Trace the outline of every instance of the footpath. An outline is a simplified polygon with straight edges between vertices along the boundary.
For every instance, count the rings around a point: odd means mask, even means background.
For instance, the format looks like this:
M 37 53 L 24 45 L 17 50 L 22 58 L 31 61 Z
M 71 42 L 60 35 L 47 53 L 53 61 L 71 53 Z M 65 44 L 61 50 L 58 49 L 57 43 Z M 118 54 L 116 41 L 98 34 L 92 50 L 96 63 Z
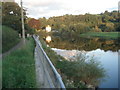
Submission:
M 0 54 L 0 58 L 3 58 L 8 55 L 15 50 L 21 48 L 23 46 L 24 42 L 24 40 L 22 38 L 21 41 L 15 46 L 6 52 L 2 54 Z

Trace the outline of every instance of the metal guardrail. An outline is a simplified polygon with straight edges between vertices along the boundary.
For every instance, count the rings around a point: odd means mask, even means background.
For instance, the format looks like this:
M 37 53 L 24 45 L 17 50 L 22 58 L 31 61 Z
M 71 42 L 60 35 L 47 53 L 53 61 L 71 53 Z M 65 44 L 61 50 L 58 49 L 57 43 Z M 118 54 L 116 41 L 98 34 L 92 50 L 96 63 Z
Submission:
M 33 35 L 33 37 L 36 43 L 36 48 L 35 49 L 37 59 L 36 57 L 37 61 L 38 59 L 37 63 L 39 61 L 40 72 L 41 76 L 40 74 L 41 78 L 40 76 L 40 81 L 42 85 L 40 86 L 43 88 L 58 88 L 64 90 L 66 90 L 63 82 L 61 77 L 57 71 L 47 55 L 43 49 L 41 44 L 39 40 L 39 37 L 35 35 Z

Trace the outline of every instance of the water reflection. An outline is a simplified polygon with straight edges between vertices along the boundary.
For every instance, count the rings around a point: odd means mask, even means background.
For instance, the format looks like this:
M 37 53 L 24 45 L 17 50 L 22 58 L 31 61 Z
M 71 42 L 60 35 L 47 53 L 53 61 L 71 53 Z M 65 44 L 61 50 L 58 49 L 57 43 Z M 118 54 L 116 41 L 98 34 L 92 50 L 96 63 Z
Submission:
M 47 36 L 46 38 L 46 42 L 49 43 L 51 42 L 51 36 Z
M 107 72 L 108 77 L 106 77 L 104 82 L 103 82 L 98 86 L 101 88 L 118 88 L 118 52 L 114 52 L 110 51 L 105 52 L 104 50 L 98 49 L 90 51 L 85 51 L 71 50 L 67 50 L 52 48 L 57 54 L 62 56 L 68 60 L 72 57 L 73 57 L 79 53 L 82 52 L 82 53 L 86 53 L 87 56 L 93 56 L 98 60 L 100 61 L 104 68 Z
M 45 39 L 46 40 L 48 45 L 58 54 L 62 56 L 68 60 L 76 55 L 78 54 L 76 53 L 82 52 L 88 54 L 86 55 L 91 55 L 96 57 L 98 61 L 99 60 L 103 66 L 107 71 L 107 73 L 109 77 L 105 78 L 106 80 L 106 81 L 100 84 L 99 87 L 104 88 L 118 88 L 118 52 L 120 48 L 120 43 L 118 42 L 120 39 L 120 38 L 116 39 L 108 39 L 92 37 L 88 38 L 78 37 L 80 38 L 73 36 L 75 37 L 69 37 L 69 38 L 58 36 L 53 36 L 53 34 L 50 38 L 50 36 Z
M 67 38 L 67 39 L 63 37 L 58 37 L 58 36 L 56 37 L 52 37 L 52 40 L 50 44 L 49 42 L 50 48 L 51 46 L 53 50 L 58 54 L 62 56 L 68 60 L 69 60 L 69 58 L 73 57 L 79 53 L 79 52 L 86 53 L 86 55 L 90 56 L 94 56 L 97 60 L 99 60 L 107 72 L 108 77 L 105 78 L 106 81 L 102 82 L 99 86 L 101 88 L 118 88 L 118 52 L 120 48 L 120 43 L 118 42 L 120 39 L 112 39 L 96 38 L 97 37 L 91 38 L 84 38 L 80 37 L 82 38 L 75 37 Z
M 57 54 L 62 56 L 67 60 L 68 60 L 74 57 L 80 53 L 82 53 L 86 54 L 86 51 L 82 51 L 74 50 L 66 50 L 54 48 L 51 49 L 54 50 Z
M 62 37 L 52 37 L 52 40 L 50 44 L 49 45 L 53 48 L 65 49 L 70 50 L 74 50 L 72 49 L 77 50 L 83 50 L 88 51 L 95 50 L 99 48 L 106 51 L 110 50 L 113 51 L 118 51 L 120 47 L 120 42 L 119 44 L 118 40 L 103 39 L 101 38 L 81 38 L 83 37 L 79 38 L 75 37 L 73 39 L 73 37 L 69 39 L 65 39 Z

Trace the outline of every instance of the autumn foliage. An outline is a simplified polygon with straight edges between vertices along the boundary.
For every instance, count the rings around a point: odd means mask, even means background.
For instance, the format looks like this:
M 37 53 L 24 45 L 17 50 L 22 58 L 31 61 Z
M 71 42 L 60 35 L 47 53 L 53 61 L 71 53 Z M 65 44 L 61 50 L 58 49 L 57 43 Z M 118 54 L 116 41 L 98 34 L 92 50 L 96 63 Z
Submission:
M 35 29 L 38 30 L 40 29 L 40 25 L 41 25 L 39 20 L 37 20 L 33 18 L 31 18 L 28 22 L 28 24 L 30 27 Z

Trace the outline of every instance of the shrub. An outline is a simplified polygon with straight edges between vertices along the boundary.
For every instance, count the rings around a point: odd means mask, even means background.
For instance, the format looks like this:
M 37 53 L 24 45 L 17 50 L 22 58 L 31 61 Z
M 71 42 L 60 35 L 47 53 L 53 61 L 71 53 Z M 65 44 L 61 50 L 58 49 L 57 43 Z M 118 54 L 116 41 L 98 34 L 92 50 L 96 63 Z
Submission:
M 60 61 L 57 66 L 61 71 L 61 73 L 62 73 L 67 76 L 67 80 L 68 78 L 69 80 L 75 82 L 73 83 L 75 87 L 79 87 L 79 83 L 81 83 L 81 81 L 84 82 L 84 83 L 89 85 L 89 84 L 94 86 L 98 86 L 101 81 L 102 81 L 106 74 L 105 75 L 105 71 L 104 69 L 101 65 L 100 62 L 99 62 L 92 57 L 88 57 L 84 54 L 81 54 L 81 53 L 75 56 L 75 57 L 70 59 L 70 61 Z

